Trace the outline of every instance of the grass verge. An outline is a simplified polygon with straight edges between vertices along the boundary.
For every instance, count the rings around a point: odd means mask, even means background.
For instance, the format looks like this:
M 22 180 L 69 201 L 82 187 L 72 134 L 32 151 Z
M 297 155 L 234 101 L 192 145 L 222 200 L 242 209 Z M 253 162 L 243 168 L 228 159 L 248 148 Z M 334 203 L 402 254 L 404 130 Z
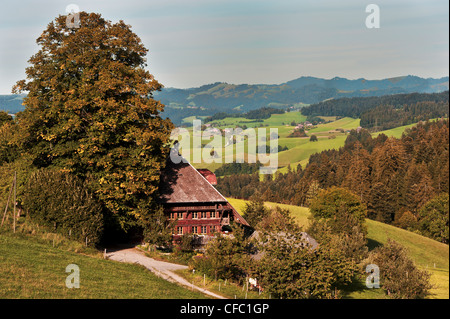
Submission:
M 142 266 L 117 262 L 103 259 L 101 253 L 94 250 L 79 252 L 72 251 L 73 247 L 77 247 L 77 243 L 61 243 L 55 245 L 50 233 L 49 240 L 36 235 L 26 234 L 18 231 L 14 234 L 4 227 L 0 232 L 0 298 L 7 299 L 123 299 L 191 299 L 206 298 L 203 294 L 191 291 L 156 276 Z M 66 279 L 71 273 L 66 273 L 66 267 L 70 264 L 76 264 L 80 270 L 80 288 L 74 288 L 70 289 L 66 287 Z

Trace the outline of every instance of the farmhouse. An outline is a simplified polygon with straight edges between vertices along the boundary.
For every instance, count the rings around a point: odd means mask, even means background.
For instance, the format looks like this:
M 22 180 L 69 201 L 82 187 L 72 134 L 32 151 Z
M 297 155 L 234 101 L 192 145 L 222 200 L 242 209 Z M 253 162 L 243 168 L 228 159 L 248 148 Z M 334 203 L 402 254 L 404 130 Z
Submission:
M 182 162 L 175 164 L 169 157 L 165 169 L 161 172 L 160 185 L 160 201 L 164 208 L 166 216 L 171 220 L 176 220 L 174 239 L 184 234 L 192 233 L 201 236 L 210 236 L 217 232 L 227 233 L 231 231 L 230 223 L 234 221 L 243 225 L 249 227 L 248 223 L 220 193 L 215 189 L 211 183 L 216 181 L 214 174 L 208 170 L 203 170 L 204 176 L 188 162 Z

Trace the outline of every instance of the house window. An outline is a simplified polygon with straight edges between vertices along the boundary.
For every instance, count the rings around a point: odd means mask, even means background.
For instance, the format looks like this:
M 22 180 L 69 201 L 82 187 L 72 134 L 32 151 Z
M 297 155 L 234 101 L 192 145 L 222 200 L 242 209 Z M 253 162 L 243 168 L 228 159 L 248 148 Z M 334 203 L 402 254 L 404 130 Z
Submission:
M 216 216 L 216 212 L 214 211 L 215 212 L 210 212 L 210 218 L 215 218 Z
M 177 233 L 178 235 L 182 235 L 183 233 L 183 227 L 179 226 L 177 228 Z
M 207 218 L 207 212 L 201 212 L 201 218 L 203 219 Z
M 191 228 L 191 232 L 194 234 L 198 233 L 197 232 L 197 226 L 192 226 Z
M 194 219 L 198 218 L 198 213 L 197 212 L 193 212 L 192 214 L 192 218 L 196 218 Z
M 182 212 L 178 212 L 177 214 L 177 218 L 180 219 L 184 218 L 183 217 L 183 213 Z
M 201 234 L 206 234 L 207 232 L 207 226 L 201 226 Z

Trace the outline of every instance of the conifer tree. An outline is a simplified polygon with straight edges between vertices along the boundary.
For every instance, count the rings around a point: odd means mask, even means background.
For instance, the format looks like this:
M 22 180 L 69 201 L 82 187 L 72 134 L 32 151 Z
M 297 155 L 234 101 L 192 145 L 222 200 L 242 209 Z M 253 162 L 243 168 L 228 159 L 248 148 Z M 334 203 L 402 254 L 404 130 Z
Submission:
M 351 158 L 351 162 L 348 173 L 344 179 L 343 186 L 347 187 L 360 197 L 361 202 L 366 202 L 368 194 L 370 187 L 370 155 L 362 146 L 360 142 L 356 141 L 354 146 L 354 150 Z

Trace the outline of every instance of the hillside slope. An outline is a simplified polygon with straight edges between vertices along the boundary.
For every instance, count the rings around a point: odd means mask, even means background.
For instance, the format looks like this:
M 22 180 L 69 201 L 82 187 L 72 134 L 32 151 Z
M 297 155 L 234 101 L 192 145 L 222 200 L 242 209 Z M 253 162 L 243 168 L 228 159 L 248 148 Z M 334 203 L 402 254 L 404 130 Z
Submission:
M 390 225 L 367 219 L 366 220 L 368 231 L 369 248 L 372 249 L 377 246 L 386 243 L 388 238 L 395 240 L 407 248 L 410 257 L 420 268 L 428 270 L 432 275 L 431 280 L 434 287 L 431 291 L 429 298 L 449 299 L 449 246 L 426 237 Z M 293 216 L 303 228 L 307 228 L 310 213 L 308 208 L 267 202 L 266 206 L 279 206 L 283 208 L 287 208 L 291 211 Z M 229 202 L 242 214 L 246 201 L 232 198 L 228 198 Z M 361 295 L 355 291 L 353 298 L 366 298 L 368 295 Z
M 2 230 L 0 234 L 0 298 L 40 298 L 101 299 L 190 299 L 205 298 L 202 294 L 191 291 L 157 277 L 141 266 L 116 262 L 67 251 L 61 248 L 53 247 L 51 242 L 46 243 L 21 234 L 12 234 Z M 80 289 L 68 289 L 65 284 L 66 279 L 69 274 L 64 271 L 69 264 L 77 264 L 80 269 Z

